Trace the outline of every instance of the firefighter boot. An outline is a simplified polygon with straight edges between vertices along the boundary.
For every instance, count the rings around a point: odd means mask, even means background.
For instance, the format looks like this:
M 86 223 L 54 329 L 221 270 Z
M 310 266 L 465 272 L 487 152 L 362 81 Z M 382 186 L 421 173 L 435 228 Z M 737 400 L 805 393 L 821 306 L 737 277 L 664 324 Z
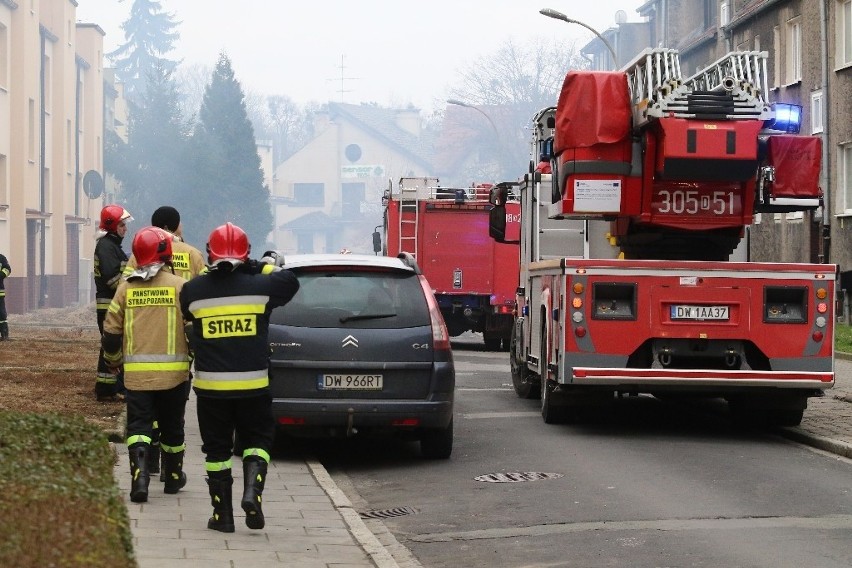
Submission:
M 0 340 L 7 340 L 9 337 L 9 333 L 8 322 L 3 321 L 5 322 L 0 322 Z
M 187 480 L 186 475 L 183 471 L 183 465 L 184 451 L 174 453 L 162 452 L 162 458 L 163 462 L 162 473 L 165 477 L 164 490 L 165 494 L 175 494 L 186 485 Z
M 207 481 L 209 488 L 209 492 L 214 509 L 212 517 L 208 521 L 208 529 L 216 530 L 221 532 L 230 533 L 235 532 L 232 503 L 232 488 L 233 480 L 230 470 L 218 472 L 211 472 Z
M 160 461 L 160 456 L 161 452 L 159 443 L 152 442 L 147 456 L 148 468 L 149 474 L 160 474 L 160 481 L 163 481 L 163 476 L 161 472 Z
M 244 483 L 244 492 L 241 503 L 241 507 L 245 511 L 246 515 L 245 521 L 248 528 L 253 529 L 261 529 L 265 526 L 265 521 L 261 507 L 262 503 L 262 493 L 264 488 L 267 472 L 267 462 L 261 458 L 253 457 L 249 457 L 243 461 Z
M 132 502 L 138 503 L 147 502 L 148 494 L 149 476 L 147 459 L 147 455 L 149 451 L 149 445 L 140 443 L 132 446 L 128 448 L 131 476 L 131 482 L 130 497 Z

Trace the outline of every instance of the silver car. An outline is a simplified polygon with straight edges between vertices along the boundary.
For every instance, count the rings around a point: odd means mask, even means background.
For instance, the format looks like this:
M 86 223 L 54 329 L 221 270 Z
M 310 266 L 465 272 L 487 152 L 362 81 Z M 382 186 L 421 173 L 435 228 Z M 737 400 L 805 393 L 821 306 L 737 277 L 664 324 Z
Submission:
M 420 441 L 421 454 L 428 458 L 448 458 L 452 453 L 455 374 L 448 332 L 429 284 L 410 255 L 403 253 L 399 258 L 350 254 L 299 255 L 286 257 L 285 267 L 293 271 L 300 281 L 300 289 L 290 303 L 272 312 L 269 334 L 270 348 L 270 386 L 279 434 L 298 436 L 344 436 L 389 432 Z

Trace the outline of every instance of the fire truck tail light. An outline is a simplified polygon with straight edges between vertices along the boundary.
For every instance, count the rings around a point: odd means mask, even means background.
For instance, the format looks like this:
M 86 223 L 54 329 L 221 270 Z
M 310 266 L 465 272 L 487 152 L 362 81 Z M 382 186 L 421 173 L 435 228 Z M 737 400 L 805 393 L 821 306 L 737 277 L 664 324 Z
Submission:
M 826 313 L 828 308 L 827 309 L 827 304 L 824 302 L 820 302 L 817 306 L 817 311 L 822 314 Z
M 572 307 L 576 309 L 578 309 L 582 307 L 583 303 L 582 299 L 578 297 L 576 297 L 572 299 Z
M 585 337 L 586 333 L 586 328 L 582 326 L 577 326 L 574 331 L 576 336 L 580 338 Z
M 815 321 L 815 325 L 820 328 L 824 328 L 826 326 L 827 322 L 826 318 L 822 316 L 818 316 Z
M 816 331 L 812 333 L 812 338 L 814 342 L 820 342 L 824 339 L 824 335 L 822 331 Z
M 818 288 L 816 292 L 816 297 L 821 300 L 825 299 L 827 296 L 827 290 L 824 288 Z
M 584 286 L 581 282 L 577 282 L 575 283 L 574 283 L 572 288 L 574 293 L 579 295 L 583 293 L 584 291 Z

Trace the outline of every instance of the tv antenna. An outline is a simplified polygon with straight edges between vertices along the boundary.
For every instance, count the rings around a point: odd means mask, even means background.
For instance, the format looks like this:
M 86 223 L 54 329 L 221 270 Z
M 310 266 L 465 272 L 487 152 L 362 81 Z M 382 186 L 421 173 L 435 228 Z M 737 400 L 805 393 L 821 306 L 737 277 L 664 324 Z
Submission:
M 353 91 L 346 88 L 346 81 L 358 80 L 361 78 L 355 77 L 346 77 L 345 74 L 346 67 L 345 62 L 345 55 L 342 53 L 340 64 L 338 67 L 340 71 L 340 76 L 336 79 L 327 79 L 330 81 L 340 81 L 340 87 L 337 91 L 340 95 L 340 102 L 344 103 L 345 94 Z

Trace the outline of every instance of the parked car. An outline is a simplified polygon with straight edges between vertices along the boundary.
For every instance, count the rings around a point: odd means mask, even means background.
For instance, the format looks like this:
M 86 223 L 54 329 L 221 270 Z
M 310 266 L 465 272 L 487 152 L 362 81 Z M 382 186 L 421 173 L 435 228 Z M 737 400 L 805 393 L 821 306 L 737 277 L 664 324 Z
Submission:
M 354 254 L 324 254 L 287 256 L 284 266 L 294 272 L 300 281 L 300 289 L 288 305 L 273 310 L 269 332 L 270 352 L 270 385 L 279 435 L 304 436 L 345 436 L 392 433 L 419 441 L 422 455 L 428 458 L 448 458 L 452 453 L 455 374 L 448 332 L 432 290 L 412 256 L 404 253 L 397 258 Z

